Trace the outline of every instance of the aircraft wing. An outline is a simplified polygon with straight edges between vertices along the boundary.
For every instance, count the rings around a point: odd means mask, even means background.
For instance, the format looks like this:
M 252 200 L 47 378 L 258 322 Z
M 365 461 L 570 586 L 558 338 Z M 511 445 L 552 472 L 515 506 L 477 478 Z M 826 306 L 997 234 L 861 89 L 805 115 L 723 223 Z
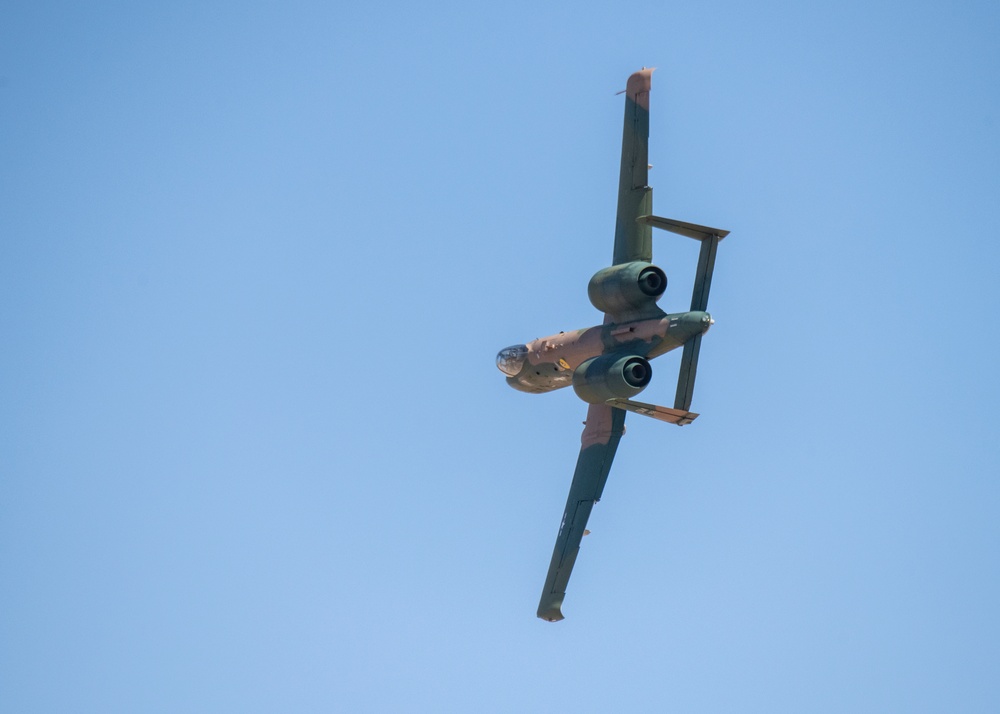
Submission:
M 563 620 L 561 608 L 569 580 L 593 505 L 600 499 L 621 437 L 624 432 L 625 411 L 602 404 L 590 405 L 581 440 L 582 444 L 537 613 L 538 618 L 552 622 Z
M 649 96 L 653 69 L 643 69 L 631 75 L 627 81 L 623 136 L 613 264 L 652 260 L 651 227 L 644 223 L 637 222 L 638 217 L 652 214 L 652 190 L 648 185 Z

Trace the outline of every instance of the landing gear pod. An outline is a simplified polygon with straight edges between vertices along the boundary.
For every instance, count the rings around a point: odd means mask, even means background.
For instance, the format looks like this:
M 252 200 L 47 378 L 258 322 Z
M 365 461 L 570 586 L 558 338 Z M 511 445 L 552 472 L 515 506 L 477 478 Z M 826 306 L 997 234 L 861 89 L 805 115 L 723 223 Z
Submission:
M 651 381 L 651 366 L 644 357 L 633 355 L 610 354 L 589 359 L 579 365 L 573 375 L 573 389 L 581 400 L 593 404 L 602 404 L 612 399 L 627 399 L 640 393 Z

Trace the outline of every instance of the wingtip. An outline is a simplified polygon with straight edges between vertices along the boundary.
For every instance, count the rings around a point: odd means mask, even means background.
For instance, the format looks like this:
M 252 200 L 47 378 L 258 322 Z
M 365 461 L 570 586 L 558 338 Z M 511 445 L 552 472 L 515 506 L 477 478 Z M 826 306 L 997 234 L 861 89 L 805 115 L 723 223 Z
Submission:
M 655 68 L 643 68 L 629 76 L 625 92 L 627 97 L 642 106 L 648 109 L 648 94 L 651 88 L 651 76 Z
M 548 622 L 557 622 L 564 619 L 561 609 L 563 599 L 563 595 L 561 594 L 550 598 L 544 598 L 540 604 L 537 613 L 537 617 Z
M 651 87 L 651 77 L 656 68 L 645 68 L 633 73 L 628 79 L 626 92 L 631 96 L 644 92 L 649 92 Z
M 548 622 L 557 622 L 563 620 L 564 618 L 559 608 L 555 607 L 544 611 L 539 611 L 538 616 L 541 619 Z

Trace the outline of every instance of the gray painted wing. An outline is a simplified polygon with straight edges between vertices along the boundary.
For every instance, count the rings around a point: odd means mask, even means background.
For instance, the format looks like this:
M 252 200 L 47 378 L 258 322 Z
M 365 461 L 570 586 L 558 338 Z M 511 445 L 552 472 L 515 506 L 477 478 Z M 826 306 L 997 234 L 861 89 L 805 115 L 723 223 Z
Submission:
M 561 609 L 567 586 L 593 505 L 600 499 L 621 437 L 624 431 L 625 411 L 605 405 L 590 405 L 580 452 L 537 613 L 539 618 L 552 622 L 563 620 Z
M 644 69 L 631 75 L 627 82 L 618 201 L 613 264 L 640 261 L 650 262 L 652 258 L 650 225 L 636 221 L 639 217 L 652 214 L 652 191 L 648 184 L 649 98 L 652 69 Z

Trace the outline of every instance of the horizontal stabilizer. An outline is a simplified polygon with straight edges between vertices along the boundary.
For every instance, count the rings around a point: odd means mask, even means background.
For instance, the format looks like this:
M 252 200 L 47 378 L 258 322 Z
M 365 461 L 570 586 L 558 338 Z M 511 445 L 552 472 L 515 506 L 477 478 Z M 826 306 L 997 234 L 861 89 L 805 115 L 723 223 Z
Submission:
M 699 414 L 679 409 L 673 409 L 651 404 L 643 403 L 625 399 L 617 398 L 606 402 L 611 406 L 654 418 L 658 420 L 683 426 L 692 422 Z
M 728 235 L 729 231 L 699 225 L 650 215 L 644 215 L 637 218 L 637 222 L 641 224 L 664 230 L 687 237 L 699 240 L 704 240 L 715 236 L 720 240 Z

